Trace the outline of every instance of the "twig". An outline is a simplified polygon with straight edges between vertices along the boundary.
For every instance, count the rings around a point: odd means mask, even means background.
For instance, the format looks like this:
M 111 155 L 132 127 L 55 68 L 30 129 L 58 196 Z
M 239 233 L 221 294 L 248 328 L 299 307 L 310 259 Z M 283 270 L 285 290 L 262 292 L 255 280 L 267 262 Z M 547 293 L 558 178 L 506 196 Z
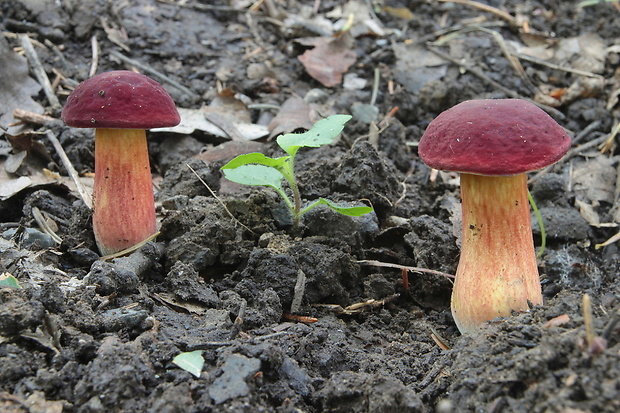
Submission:
M 111 55 L 126 63 L 134 66 L 156 77 L 161 81 L 168 84 L 173 87 L 181 91 L 186 94 L 191 98 L 199 100 L 200 96 L 194 92 L 177 82 L 171 79 L 164 74 L 136 60 L 130 58 L 115 50 L 109 50 Z
M 614 243 L 620 240 L 620 231 L 613 236 L 607 240 L 602 243 L 598 244 L 595 245 L 595 249 L 597 250 L 604 247 Z
M 300 311 L 305 290 L 306 278 L 305 274 L 300 268 L 298 271 L 297 280 L 294 289 L 294 294 L 293 299 L 291 305 L 291 311 L 290 309 L 291 314 L 295 314 Z
M 77 191 L 85 205 L 90 209 L 92 209 L 92 202 L 91 198 L 88 194 L 80 181 L 78 172 L 76 171 L 71 162 L 67 156 L 62 146 L 58 140 L 55 135 L 51 130 L 47 130 L 46 135 L 54 147 L 70 177 L 76 186 Z
M 620 123 L 618 123 L 613 129 L 612 131 L 607 138 L 602 146 L 601 151 L 601 153 L 604 153 L 610 150 L 613 143 L 616 137 L 620 131 Z
M 13 113 L 13 118 L 19 120 L 34 124 L 43 125 L 56 121 L 57 119 L 46 115 L 40 114 L 34 112 L 28 111 L 18 108 L 16 108 Z
M 375 105 L 378 93 L 380 78 L 380 73 L 379 68 L 375 68 L 374 71 L 374 78 L 373 85 L 370 102 L 370 105 L 373 106 Z
M 198 174 L 190 165 L 186 163 L 186 165 L 203 185 L 204 185 L 211 194 L 222 206 L 227 213 L 234 221 L 238 223 L 252 234 L 256 235 L 254 231 L 253 231 L 248 227 L 239 221 L 231 212 L 219 197 L 215 193 L 209 186 Z
M 516 19 L 508 13 L 491 6 L 473 1 L 467 0 L 438 0 L 439 2 L 450 3 L 454 3 L 468 6 L 476 9 L 494 14 L 514 26 L 518 26 L 517 25 Z
M 548 67 L 552 69 L 566 72 L 587 77 L 598 78 L 602 78 L 602 76 L 597 74 L 563 66 L 558 65 L 532 56 L 516 52 L 511 52 L 511 55 L 518 57 L 520 59 L 528 61 L 535 64 L 542 65 Z
M 61 244 L 62 240 L 52 229 L 49 225 L 46 219 L 38 208 L 33 206 L 32 209 L 32 213 L 33 217 L 43 232 L 49 235 L 56 243 Z
M 90 68 L 89 73 L 89 77 L 93 77 L 96 74 L 98 65 L 99 55 L 99 48 L 98 44 L 97 35 L 96 34 L 91 37 L 91 41 L 92 59 Z
M 570 149 L 565 156 L 553 165 L 547 167 L 539 171 L 533 176 L 528 180 L 528 183 L 532 183 L 538 180 L 542 176 L 549 172 L 553 168 L 566 162 L 582 152 L 593 147 L 595 147 L 609 138 L 605 135 L 602 136 L 575 148 Z
M 476 29 L 491 35 L 495 40 L 505 57 L 509 62 L 518 75 L 529 88 L 534 91 L 538 90 L 538 88 L 530 79 L 525 72 L 525 71 L 519 60 L 515 55 L 510 52 L 502 35 L 498 31 L 489 29 L 477 25 Z
M 500 90 L 510 97 L 526 100 L 544 110 L 556 119 L 563 120 L 567 117 L 561 112 L 556 109 L 546 105 L 541 104 L 531 99 L 525 97 L 495 81 L 489 77 L 480 70 L 470 65 L 456 59 L 443 52 L 429 44 L 427 46 L 429 50 L 441 57 L 454 64 L 463 68 L 495 88 Z
M 53 109 L 57 109 L 61 107 L 61 105 L 56 95 L 53 90 L 48 77 L 41 63 L 29 37 L 26 35 L 20 35 L 19 38 L 22 47 L 32 70 L 39 83 L 42 87 L 50 105 Z
M 438 347 L 439 347 L 443 350 L 450 350 L 450 348 L 445 339 L 433 328 L 431 328 L 431 337 Z
M 601 120 L 596 119 L 598 120 L 595 120 L 586 127 L 580 132 L 576 135 L 574 137 L 572 140 L 572 145 L 575 145 L 585 137 L 589 135 L 592 131 L 596 129 L 602 124 Z
M 454 279 L 455 277 L 454 275 L 435 270 L 433 270 L 417 267 L 405 266 L 397 264 L 389 263 L 382 262 L 374 260 L 358 260 L 357 263 L 364 265 L 392 268 L 401 269 L 405 269 L 409 271 L 419 272 L 432 274 L 441 276 L 450 279 Z
M 123 250 L 119 251 L 115 253 L 100 257 L 99 260 L 103 261 L 107 261 L 112 259 L 121 257 L 129 254 L 143 247 L 147 243 L 155 240 L 161 233 L 158 231 L 139 243 Z

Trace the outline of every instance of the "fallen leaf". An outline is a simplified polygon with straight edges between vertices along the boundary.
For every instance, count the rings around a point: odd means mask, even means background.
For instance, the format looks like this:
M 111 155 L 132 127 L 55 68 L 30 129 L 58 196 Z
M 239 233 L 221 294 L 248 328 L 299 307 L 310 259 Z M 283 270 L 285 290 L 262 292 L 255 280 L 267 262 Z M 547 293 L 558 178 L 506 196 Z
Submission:
M 395 79 L 409 91 L 417 94 L 424 86 L 430 82 L 441 79 L 446 74 L 448 65 L 446 61 L 427 49 L 423 45 L 395 43 L 392 47 L 397 60 L 394 69 L 394 73 Z
M 229 138 L 229 135 L 222 129 L 205 118 L 203 109 L 191 109 L 179 108 L 178 110 L 182 121 L 177 126 L 168 128 L 162 128 L 152 129 L 151 132 L 169 132 L 183 134 L 191 134 L 196 131 L 200 131 L 222 138 Z M 235 127 L 244 140 L 255 140 L 267 136 L 269 132 L 266 126 L 262 125 L 247 123 L 237 123 Z
M 574 191 L 581 200 L 592 203 L 592 201 L 614 203 L 614 189 L 616 182 L 616 168 L 613 167 L 614 160 L 603 155 L 599 155 L 580 164 L 575 167 L 572 175 Z
M 331 87 L 338 85 L 342 82 L 343 75 L 356 62 L 356 54 L 351 48 L 353 39 L 350 33 L 346 32 L 335 38 L 321 37 L 312 39 L 311 42 L 315 47 L 298 57 L 306 69 L 308 74 L 325 86 Z
M 41 89 L 40 85 L 28 75 L 29 71 L 26 59 L 13 51 L 3 37 L 0 37 L 0 60 L 2 63 L 0 66 L 0 102 L 2 102 L 2 108 L 0 111 L 0 128 L 6 129 L 15 121 L 13 114 L 14 110 L 19 108 L 40 114 L 43 113 L 43 107 L 30 97 L 36 95 Z M 8 133 L 16 133 L 19 131 L 10 129 Z
M 292 96 L 283 103 L 279 111 L 269 124 L 268 128 L 270 132 L 270 137 L 292 132 L 299 129 L 304 129 L 308 130 L 312 128 L 313 124 L 310 117 L 311 108 L 304 100 L 297 96 Z
M 397 8 L 388 6 L 387 6 L 383 8 L 384 12 L 394 17 L 404 20 L 412 20 L 414 17 L 413 13 L 408 8 L 402 7 Z

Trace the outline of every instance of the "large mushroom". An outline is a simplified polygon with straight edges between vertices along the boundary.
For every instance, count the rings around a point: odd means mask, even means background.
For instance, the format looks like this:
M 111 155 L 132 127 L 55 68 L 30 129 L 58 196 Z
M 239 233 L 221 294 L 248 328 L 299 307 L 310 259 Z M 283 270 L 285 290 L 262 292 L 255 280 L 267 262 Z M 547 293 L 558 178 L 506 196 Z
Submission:
M 474 332 L 482 323 L 497 317 L 508 317 L 514 311 L 525 311 L 532 305 L 542 304 L 543 300 L 531 228 L 527 188 L 526 173 L 552 164 L 559 160 L 571 146 L 571 140 L 563 128 L 541 109 L 529 102 L 517 99 L 500 99 L 496 100 L 472 100 L 461 103 L 437 116 L 428 126 L 419 143 L 419 156 L 429 166 L 436 169 L 460 172 L 462 211 L 462 238 L 461 253 L 452 294 L 451 304 L 452 314 L 461 333 Z
M 157 232 L 153 190 L 146 135 L 146 129 L 174 126 L 180 122 L 180 116 L 171 97 L 160 84 L 146 76 L 129 71 L 112 71 L 97 75 L 79 84 L 68 98 L 61 117 L 68 126 L 80 128 L 95 128 L 95 167 L 93 229 L 98 247 L 104 256 L 134 246 Z

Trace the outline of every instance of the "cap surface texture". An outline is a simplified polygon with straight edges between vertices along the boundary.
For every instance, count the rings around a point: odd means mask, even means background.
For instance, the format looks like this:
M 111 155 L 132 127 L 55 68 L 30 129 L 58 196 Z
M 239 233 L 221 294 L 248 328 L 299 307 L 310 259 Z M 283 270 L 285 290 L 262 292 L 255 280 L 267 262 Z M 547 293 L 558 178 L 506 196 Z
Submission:
M 112 71 L 99 74 L 79 84 L 68 98 L 62 112 L 62 119 L 68 126 L 82 128 L 104 128 L 145 129 L 175 126 L 180 122 L 180 117 L 173 100 L 160 84 L 144 75 L 129 71 Z
M 567 152 L 571 145 L 571 139 L 560 125 L 541 109 L 528 101 L 517 99 L 486 99 L 465 101 L 438 115 L 428 126 L 419 143 L 418 152 L 421 159 L 429 166 L 435 169 L 494 176 L 519 174 L 540 169 L 556 162 Z

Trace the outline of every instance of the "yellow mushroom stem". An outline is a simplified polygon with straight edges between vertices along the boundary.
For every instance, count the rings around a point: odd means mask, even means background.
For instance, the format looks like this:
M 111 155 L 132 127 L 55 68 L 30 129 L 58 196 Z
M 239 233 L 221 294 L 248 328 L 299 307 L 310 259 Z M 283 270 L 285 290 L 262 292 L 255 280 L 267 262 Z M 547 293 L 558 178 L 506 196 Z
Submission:
M 484 322 L 497 317 L 507 317 L 514 311 L 526 311 L 532 305 L 542 304 L 542 294 L 531 228 L 526 178 L 525 174 L 510 176 L 486 176 L 462 173 L 461 178 L 462 212 L 463 216 L 462 224 L 463 228 L 461 254 L 454 284 L 451 303 L 452 313 L 458 328 L 463 333 L 473 332 Z
M 108 255 L 136 245 L 156 232 L 156 220 L 153 191 L 146 136 L 146 131 L 141 129 L 119 129 L 97 128 L 95 135 L 95 169 L 93 227 L 96 241 L 102 255 Z

